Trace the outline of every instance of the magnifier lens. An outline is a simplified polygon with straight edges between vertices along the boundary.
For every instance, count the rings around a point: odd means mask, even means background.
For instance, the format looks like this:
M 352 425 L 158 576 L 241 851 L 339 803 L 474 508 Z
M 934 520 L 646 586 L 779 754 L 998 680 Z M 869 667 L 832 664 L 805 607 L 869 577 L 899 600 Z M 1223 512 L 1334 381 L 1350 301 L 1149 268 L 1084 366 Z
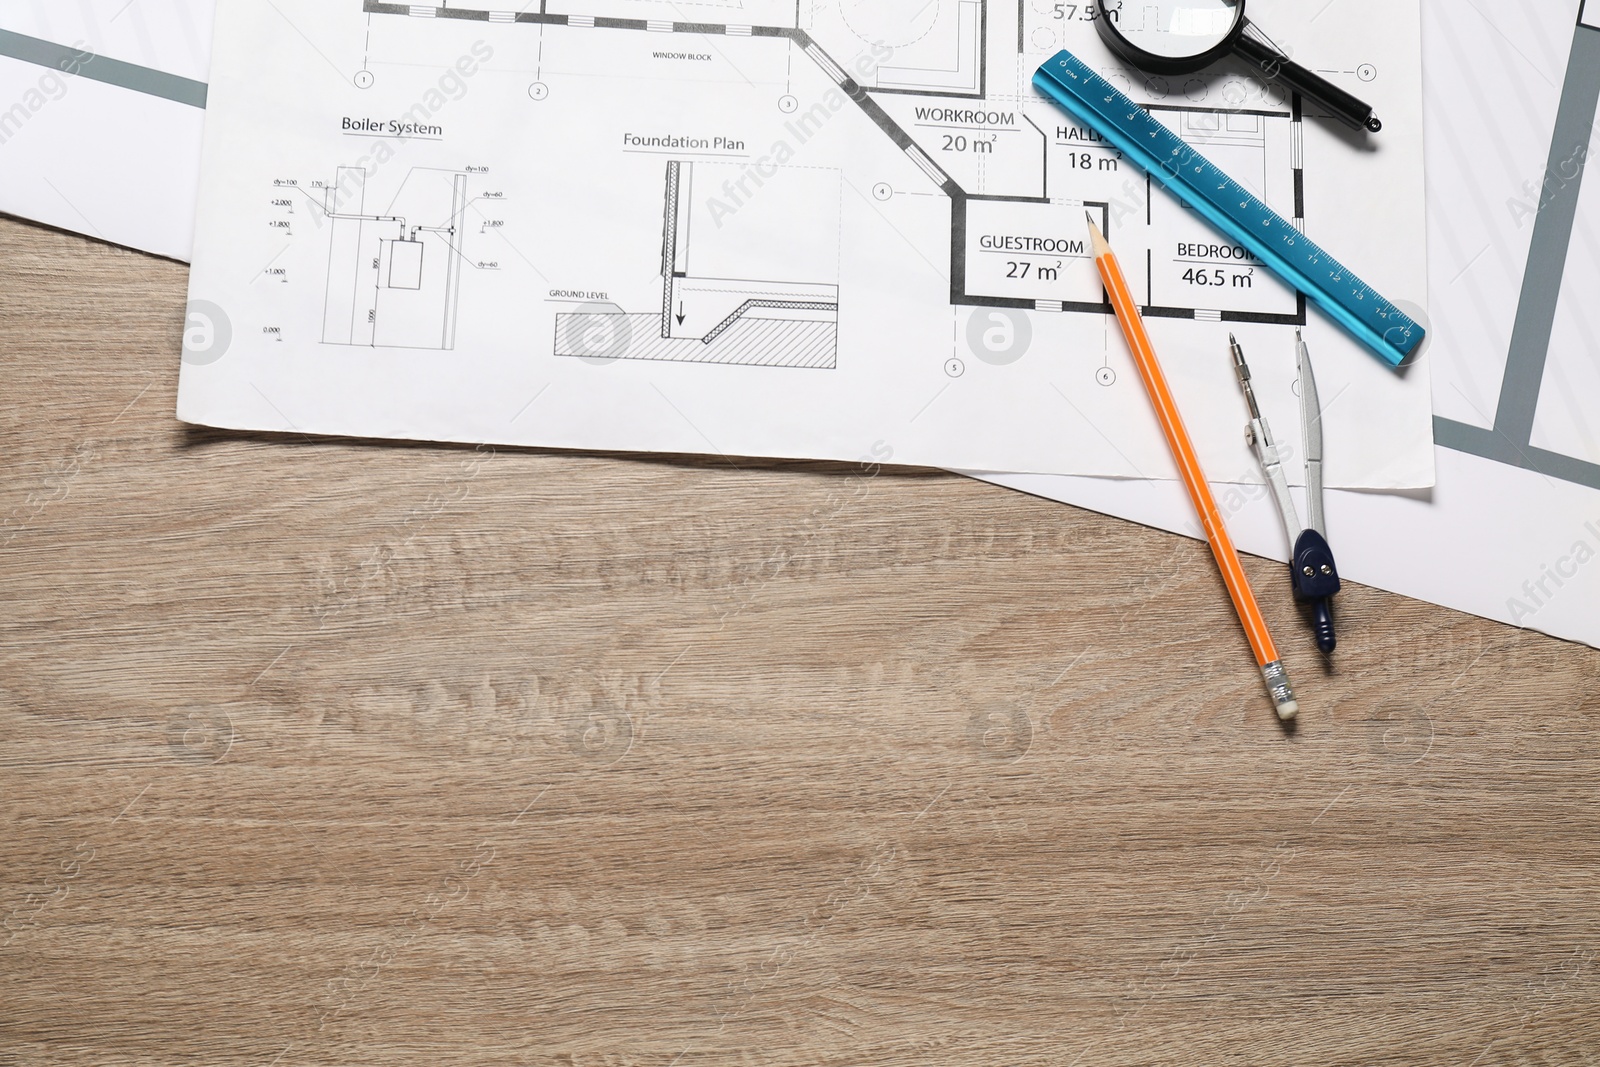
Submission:
M 1109 26 L 1131 46 L 1151 55 L 1167 59 L 1181 59 L 1199 56 L 1221 46 L 1229 37 L 1243 17 L 1243 4 L 1238 0 L 1124 0 L 1106 5 L 1105 17 L 1111 20 Z

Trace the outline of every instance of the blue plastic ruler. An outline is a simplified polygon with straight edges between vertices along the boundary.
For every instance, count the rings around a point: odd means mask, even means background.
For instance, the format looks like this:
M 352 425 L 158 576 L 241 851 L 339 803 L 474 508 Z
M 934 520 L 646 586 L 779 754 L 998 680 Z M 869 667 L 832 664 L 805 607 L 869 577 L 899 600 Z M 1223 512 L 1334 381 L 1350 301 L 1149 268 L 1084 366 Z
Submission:
M 1388 363 L 1398 366 L 1419 347 L 1425 335 L 1424 329 L 1215 165 L 1072 54 L 1064 50 L 1038 69 L 1033 84 L 1068 112 L 1107 139 L 1169 191 L 1179 196 L 1220 230 L 1250 250 L 1283 279 L 1303 293 Z

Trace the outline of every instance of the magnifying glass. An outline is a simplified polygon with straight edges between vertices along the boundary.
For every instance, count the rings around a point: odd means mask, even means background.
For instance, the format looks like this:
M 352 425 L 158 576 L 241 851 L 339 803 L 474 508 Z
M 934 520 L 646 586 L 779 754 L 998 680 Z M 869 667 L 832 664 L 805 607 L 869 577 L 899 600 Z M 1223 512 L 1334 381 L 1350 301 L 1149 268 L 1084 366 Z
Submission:
M 1139 69 L 1156 74 L 1188 74 L 1197 72 L 1226 57 L 1237 55 L 1256 67 L 1267 82 L 1278 82 L 1325 106 L 1333 115 L 1355 128 L 1377 133 L 1383 128 L 1370 105 L 1285 56 L 1256 30 L 1246 17 L 1244 0 L 1101 0 L 1101 17 L 1096 20 L 1101 38 L 1120 57 Z

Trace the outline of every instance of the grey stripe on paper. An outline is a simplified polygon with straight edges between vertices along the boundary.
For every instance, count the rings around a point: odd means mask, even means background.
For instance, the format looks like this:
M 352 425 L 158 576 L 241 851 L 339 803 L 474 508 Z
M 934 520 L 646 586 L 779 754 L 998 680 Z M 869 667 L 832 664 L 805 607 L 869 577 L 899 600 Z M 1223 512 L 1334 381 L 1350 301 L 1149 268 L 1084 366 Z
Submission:
M 1546 197 L 1536 221 L 1495 422 L 1496 429 L 1514 440 L 1525 442 L 1531 438 L 1582 187 L 1592 145 L 1592 131 L 1600 98 L 1600 32 L 1580 26 L 1574 41 L 1565 88 L 1561 99 L 1542 194 Z
M 1600 27 L 1589 21 L 1599 0 L 1590 0 L 1576 32 L 1556 122 L 1534 230 L 1493 428 L 1485 429 L 1436 416 L 1435 439 L 1439 446 L 1600 490 L 1600 465 L 1534 447 L 1531 443 L 1566 266 L 1569 257 L 1583 179 L 1595 148 L 1594 125 L 1600 106 Z
M 205 83 L 100 55 L 87 51 L 0 29 L 0 55 L 148 95 L 203 109 L 206 105 L 207 87 Z

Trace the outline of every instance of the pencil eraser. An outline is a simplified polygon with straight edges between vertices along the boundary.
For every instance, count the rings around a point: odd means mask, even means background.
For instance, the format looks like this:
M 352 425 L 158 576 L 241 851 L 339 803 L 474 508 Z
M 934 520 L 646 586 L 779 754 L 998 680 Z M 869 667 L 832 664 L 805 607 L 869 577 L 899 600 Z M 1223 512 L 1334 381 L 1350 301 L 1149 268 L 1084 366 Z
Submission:
M 1291 700 L 1276 706 L 1277 713 L 1281 721 L 1293 721 L 1296 717 L 1298 713 L 1298 702 Z

